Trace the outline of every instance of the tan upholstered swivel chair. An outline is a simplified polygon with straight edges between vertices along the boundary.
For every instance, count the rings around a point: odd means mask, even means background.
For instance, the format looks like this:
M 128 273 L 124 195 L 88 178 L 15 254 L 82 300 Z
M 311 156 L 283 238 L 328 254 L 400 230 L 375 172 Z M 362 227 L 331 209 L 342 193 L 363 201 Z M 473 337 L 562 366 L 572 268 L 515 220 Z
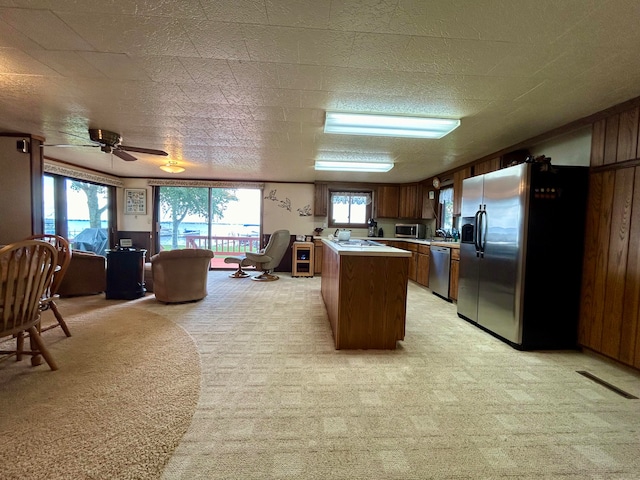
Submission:
M 252 277 L 252 280 L 261 281 L 270 281 L 279 280 L 278 276 L 272 273 L 273 269 L 279 265 L 290 243 L 290 232 L 287 230 L 277 230 L 271 235 L 267 244 L 261 252 L 248 252 L 242 257 L 226 257 L 225 263 L 238 263 L 238 270 L 229 276 L 236 278 L 242 278 L 248 276 L 241 268 L 251 265 L 263 273 Z
M 207 296 L 207 285 L 209 266 L 214 254 L 211 250 L 203 249 L 179 249 L 162 251 L 151 257 L 151 265 L 153 280 L 153 291 L 157 300 L 166 303 L 177 303 L 200 300 Z

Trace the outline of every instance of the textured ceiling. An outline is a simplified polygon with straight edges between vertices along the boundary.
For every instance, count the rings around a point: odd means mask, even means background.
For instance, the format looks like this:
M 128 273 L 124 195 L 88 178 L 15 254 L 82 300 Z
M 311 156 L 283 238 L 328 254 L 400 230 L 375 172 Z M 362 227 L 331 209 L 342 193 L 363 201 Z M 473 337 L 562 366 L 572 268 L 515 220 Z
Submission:
M 126 145 L 165 150 L 187 170 L 179 178 L 302 181 L 346 179 L 344 174 L 313 171 L 316 156 L 392 156 L 396 166 L 388 173 L 347 175 L 351 181 L 400 182 L 420 180 L 469 162 L 618 103 L 640 95 L 640 3 L 636 0 L 223 0 L 0 0 L 0 131 L 42 135 L 48 143 L 87 144 L 89 127 L 120 132 Z M 461 119 L 461 127 L 441 140 L 379 138 L 323 134 L 323 119 L 326 110 L 436 115 Z M 167 177 L 158 167 L 167 157 L 137 154 L 138 162 L 126 162 L 94 147 L 45 147 L 44 156 L 122 176 Z

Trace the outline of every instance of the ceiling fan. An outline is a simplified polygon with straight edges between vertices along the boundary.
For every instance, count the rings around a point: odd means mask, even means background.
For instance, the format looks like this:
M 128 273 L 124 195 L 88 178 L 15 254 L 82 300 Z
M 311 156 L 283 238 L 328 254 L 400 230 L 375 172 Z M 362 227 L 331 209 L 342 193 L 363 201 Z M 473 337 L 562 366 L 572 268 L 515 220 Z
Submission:
M 90 140 L 93 144 L 84 145 L 64 144 L 45 144 L 41 146 L 72 147 L 99 147 L 104 153 L 112 153 L 123 160 L 128 161 L 134 161 L 138 159 L 127 152 L 134 152 L 165 156 L 169 155 L 165 151 L 139 147 L 121 145 L 122 138 L 119 134 L 107 130 L 97 129 L 88 129 Z

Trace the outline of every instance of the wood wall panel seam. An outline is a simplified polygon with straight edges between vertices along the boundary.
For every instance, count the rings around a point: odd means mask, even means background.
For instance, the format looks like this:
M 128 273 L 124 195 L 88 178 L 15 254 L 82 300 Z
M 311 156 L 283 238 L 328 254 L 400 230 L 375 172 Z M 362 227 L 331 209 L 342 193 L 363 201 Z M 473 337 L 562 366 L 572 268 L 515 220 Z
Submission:
M 604 311 L 606 319 L 603 323 L 602 346 L 602 352 L 606 355 L 616 358 L 621 358 L 620 346 L 623 320 L 624 292 L 626 273 L 632 196 L 633 192 L 633 170 L 629 169 L 615 171 L 615 175 L 612 204 L 609 243 L 606 274 L 606 287 Z

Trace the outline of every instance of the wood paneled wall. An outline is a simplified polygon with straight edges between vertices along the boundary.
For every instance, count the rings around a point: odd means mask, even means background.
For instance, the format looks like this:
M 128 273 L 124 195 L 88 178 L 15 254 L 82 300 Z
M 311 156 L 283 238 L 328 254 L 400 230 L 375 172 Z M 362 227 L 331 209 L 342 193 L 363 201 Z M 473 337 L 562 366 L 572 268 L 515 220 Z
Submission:
M 579 343 L 585 347 L 636 368 L 640 368 L 640 176 L 639 128 L 640 107 L 636 106 L 625 111 L 613 114 L 594 123 L 592 133 L 591 171 L 583 269 L 582 297 L 579 333 Z

